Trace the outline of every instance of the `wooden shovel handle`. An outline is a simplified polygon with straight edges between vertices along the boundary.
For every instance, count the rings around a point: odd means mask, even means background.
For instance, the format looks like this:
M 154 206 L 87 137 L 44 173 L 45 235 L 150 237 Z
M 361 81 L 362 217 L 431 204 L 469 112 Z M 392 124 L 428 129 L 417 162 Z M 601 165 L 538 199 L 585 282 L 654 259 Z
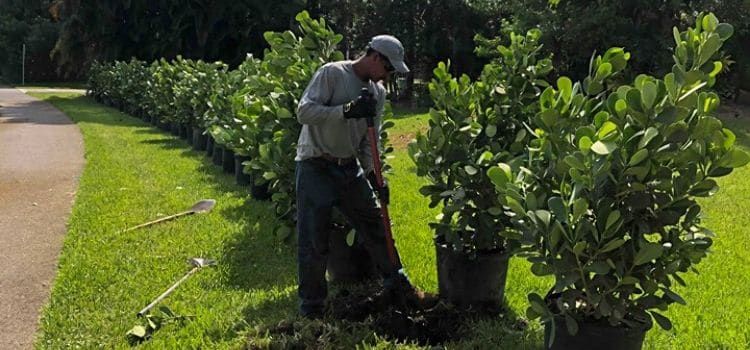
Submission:
M 182 216 L 192 214 L 194 214 L 194 211 L 186 211 L 172 215 L 161 218 L 145 223 L 129 228 L 123 231 L 124 232 L 132 231 L 133 230 L 144 227 L 161 222 L 166 221 Z

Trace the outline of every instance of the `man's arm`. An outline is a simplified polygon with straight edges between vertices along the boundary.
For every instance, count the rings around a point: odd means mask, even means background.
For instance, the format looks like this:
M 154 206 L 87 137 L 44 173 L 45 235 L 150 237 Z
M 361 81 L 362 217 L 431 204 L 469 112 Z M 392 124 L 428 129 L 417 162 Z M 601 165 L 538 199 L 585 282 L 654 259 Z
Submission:
M 331 74 L 331 70 L 324 66 L 316 72 L 307 87 L 301 98 L 297 108 L 297 119 L 302 124 L 310 124 L 312 125 L 325 123 L 329 121 L 339 120 L 343 120 L 343 105 L 333 106 L 327 105 L 332 97 L 335 82 Z

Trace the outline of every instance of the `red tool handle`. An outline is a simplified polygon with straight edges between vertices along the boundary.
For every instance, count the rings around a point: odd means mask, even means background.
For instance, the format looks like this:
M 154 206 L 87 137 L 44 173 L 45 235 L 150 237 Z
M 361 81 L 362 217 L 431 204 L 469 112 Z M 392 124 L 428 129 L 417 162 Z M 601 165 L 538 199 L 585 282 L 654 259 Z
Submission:
M 372 151 L 373 163 L 376 180 L 378 189 L 382 188 L 384 184 L 381 169 L 381 165 L 379 153 L 377 145 L 377 134 L 373 125 L 372 116 L 368 118 L 368 134 Z M 381 200 L 380 202 L 381 214 L 383 222 L 387 250 L 390 262 L 393 266 L 397 266 L 397 263 L 394 246 L 394 242 L 392 237 L 391 224 L 387 204 Z
M 366 120 L 368 128 L 368 136 L 372 153 L 373 163 L 373 170 L 375 174 L 377 190 L 383 188 L 384 183 L 381 170 L 381 164 L 379 152 L 377 145 L 378 136 L 374 124 L 374 116 L 368 116 Z M 380 199 L 381 216 L 383 221 L 386 244 L 388 255 L 392 266 L 397 266 L 398 263 L 395 252 L 391 228 L 391 221 L 389 215 L 387 204 Z M 367 88 L 363 88 L 360 93 L 361 96 L 367 98 L 372 98 L 372 95 Z

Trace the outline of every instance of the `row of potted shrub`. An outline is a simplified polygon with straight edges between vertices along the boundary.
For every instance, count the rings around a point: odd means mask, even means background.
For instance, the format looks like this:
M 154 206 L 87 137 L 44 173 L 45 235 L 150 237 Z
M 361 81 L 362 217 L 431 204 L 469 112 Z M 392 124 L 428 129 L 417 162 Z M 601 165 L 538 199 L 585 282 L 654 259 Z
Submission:
M 307 12 L 302 12 L 296 16 L 299 26 L 298 31 L 267 32 L 264 36 L 270 48 L 265 51 L 263 60 L 250 55 L 237 69 L 231 70 L 222 62 L 211 63 L 186 59 L 179 57 L 170 62 L 164 59 L 149 64 L 136 60 L 125 62 L 97 63 L 92 66 L 89 77 L 89 93 L 99 101 L 119 108 L 136 116 L 148 118 L 164 128 L 179 130 L 192 135 L 189 140 L 198 151 L 210 146 L 215 155 L 219 149 L 225 153 L 234 155 L 241 170 L 237 177 L 252 182 L 255 198 L 270 198 L 279 220 L 274 232 L 282 240 L 292 236 L 296 216 L 294 179 L 296 143 L 301 127 L 295 117 L 296 104 L 312 75 L 323 63 L 344 59 L 343 54 L 335 48 L 342 38 L 327 27 L 324 21 L 310 18 Z M 381 144 L 387 144 L 387 129 L 393 122 L 386 122 L 381 129 Z M 391 110 L 387 106 L 383 120 L 391 119 Z M 388 148 L 382 152 L 383 159 L 392 150 Z M 339 219 L 338 224 L 345 226 L 343 221 Z M 233 166 L 225 161 L 227 167 Z
M 429 86 L 434 101 L 426 134 L 419 134 L 408 149 L 419 173 L 431 182 L 419 191 L 443 209 L 438 221 L 431 225 L 435 233 L 440 293 L 461 302 L 496 302 L 502 299 L 508 256 L 519 255 L 529 260 L 533 275 L 555 277 L 546 296 L 530 292 L 527 316 L 545 323 L 545 345 L 560 349 L 598 348 L 639 349 L 654 320 L 665 330 L 673 327 L 663 312 L 673 303 L 686 304 L 672 286 L 686 284 L 680 274 L 694 271 L 712 244 L 713 233 L 701 225 L 701 208 L 695 198 L 712 196 L 719 189 L 715 180 L 748 163 L 749 154 L 734 146 L 735 135 L 714 116 L 720 97 L 711 90 L 722 68 L 720 47 L 734 29 L 711 14 L 698 16 L 694 27 L 681 32 L 675 28 L 674 68 L 662 78 L 641 74 L 629 83 L 622 74 L 631 55 L 622 48 L 613 48 L 591 59 L 589 75 L 577 83 L 560 76 L 553 87 L 544 79 L 551 69 L 549 57 L 541 56 L 537 29 L 522 35 L 511 34 L 508 46 L 487 47 L 493 42 L 484 40 L 477 51 L 496 55 L 475 82 L 466 76 L 454 79 L 448 71 L 448 65 L 440 63 Z M 455 259 L 468 267 L 463 270 L 444 265 Z

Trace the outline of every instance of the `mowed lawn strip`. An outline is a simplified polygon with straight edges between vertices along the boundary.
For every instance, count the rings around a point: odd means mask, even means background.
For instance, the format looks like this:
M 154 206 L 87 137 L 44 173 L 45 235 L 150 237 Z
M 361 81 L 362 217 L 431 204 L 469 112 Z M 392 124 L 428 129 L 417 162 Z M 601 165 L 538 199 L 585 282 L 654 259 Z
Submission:
M 199 271 L 162 303 L 178 314 L 196 316 L 187 322 L 166 325 L 140 346 L 144 348 L 234 348 L 252 346 L 301 344 L 297 339 L 268 336 L 262 331 L 296 315 L 296 251 L 293 244 L 278 243 L 271 232 L 275 219 L 268 203 L 251 200 L 246 188 L 236 186 L 232 177 L 221 173 L 202 152 L 191 151 L 186 142 L 149 125 L 77 94 L 36 94 L 32 95 L 48 100 L 77 122 L 85 138 L 87 164 L 82 176 L 50 301 L 43 313 L 36 347 L 41 348 L 130 348 L 125 333 L 136 324 L 145 324 L 134 314 L 186 272 L 185 259 L 198 256 L 217 259 L 219 266 Z M 687 307 L 677 305 L 665 314 L 671 316 L 677 331 L 665 332 L 657 329 L 649 332 L 645 348 L 661 349 L 744 348 L 750 344 L 750 332 L 744 323 L 750 304 L 746 297 L 750 280 L 746 264 L 750 257 L 745 236 L 748 225 L 748 170 L 742 169 L 719 181 L 722 188 L 717 197 L 703 201 L 707 223 L 718 235 L 712 255 L 698 267 L 701 275 L 687 275 L 688 288 L 675 288 L 688 302 Z M 391 210 L 398 247 L 410 277 L 422 290 L 437 291 L 434 249 L 428 224 L 439 212 L 417 190 L 427 181 L 416 176 L 405 146 L 418 130 L 425 131 L 428 115 L 399 110 L 391 136 L 395 149 L 390 161 L 395 171 L 388 176 L 392 195 Z M 499 319 L 467 323 L 469 338 L 447 345 L 451 348 L 541 348 L 542 327 L 534 322 L 525 329 L 516 325 L 526 310 L 526 292 L 544 292 L 549 281 L 532 276 L 524 259 L 513 259 L 506 287 L 508 314 Z M 323 328 L 328 334 L 320 345 L 334 348 L 377 347 L 393 343 L 368 330 L 366 325 L 335 321 Z M 126 227 L 185 210 L 202 198 L 215 198 L 218 204 L 210 213 L 186 217 L 131 232 L 121 233 Z M 732 118 L 729 125 L 743 145 L 748 146 L 750 122 Z

